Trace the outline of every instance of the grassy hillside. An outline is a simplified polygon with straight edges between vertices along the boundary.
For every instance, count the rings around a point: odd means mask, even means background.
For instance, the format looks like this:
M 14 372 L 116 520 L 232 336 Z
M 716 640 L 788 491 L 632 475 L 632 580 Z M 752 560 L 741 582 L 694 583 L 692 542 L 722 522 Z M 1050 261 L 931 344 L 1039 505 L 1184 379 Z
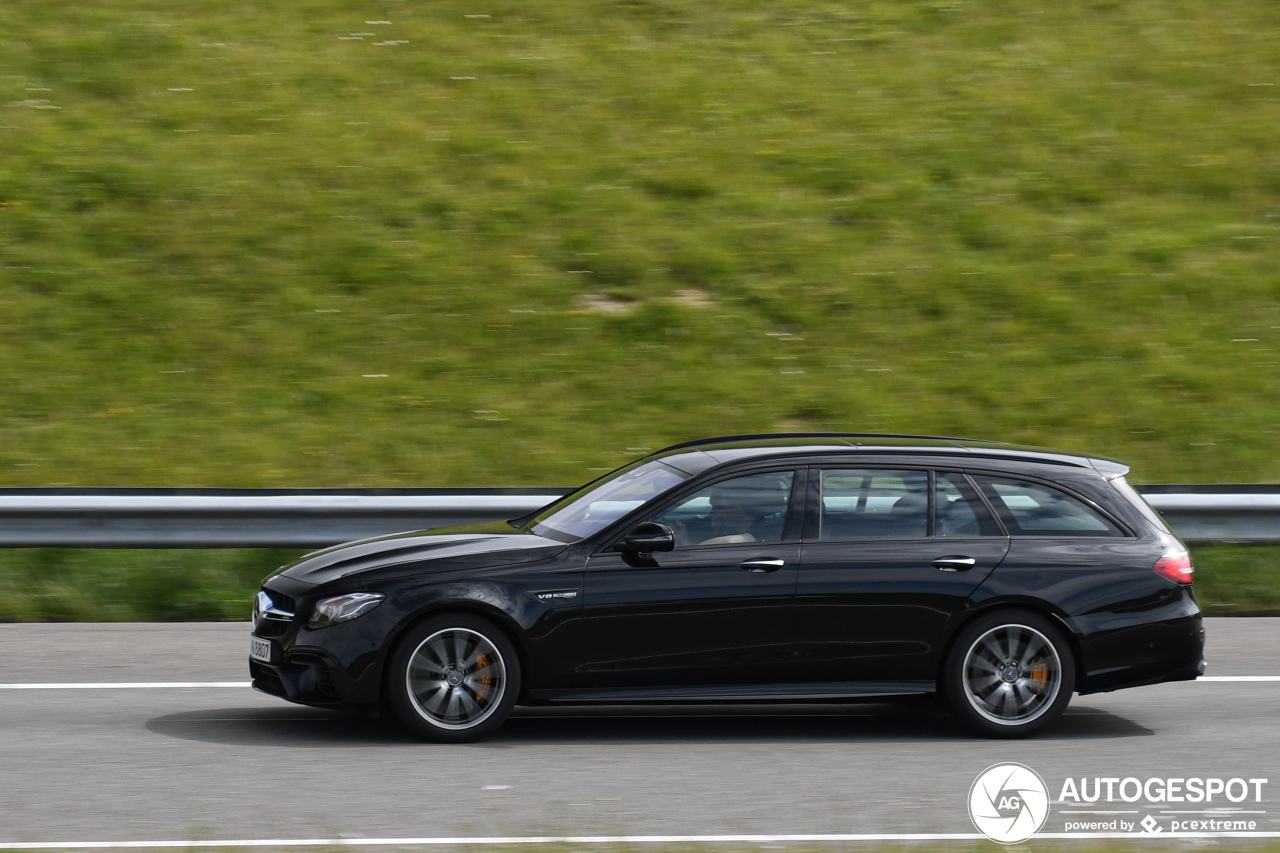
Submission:
M 1280 177 L 1280 6 L 1269 0 L 1088 0 L 1051 4 L 930 0 L 676 2 L 672 0 L 300 0 L 291 3 L 5 0 L 0 22 L 0 485 L 479 485 L 576 483 L 647 448 L 706 433 L 803 428 L 958 433 L 1095 451 L 1133 462 L 1137 481 L 1279 481 Z

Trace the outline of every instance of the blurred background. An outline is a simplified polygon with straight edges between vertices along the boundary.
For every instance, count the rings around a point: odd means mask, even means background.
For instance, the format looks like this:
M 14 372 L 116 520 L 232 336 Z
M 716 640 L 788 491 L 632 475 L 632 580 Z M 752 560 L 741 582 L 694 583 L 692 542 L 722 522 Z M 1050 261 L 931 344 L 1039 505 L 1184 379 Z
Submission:
M 73 4 L 5 0 L 0 22 L 0 486 L 572 486 L 670 442 L 711 434 L 782 430 L 894 431 L 992 438 L 1111 455 L 1133 465 L 1132 482 L 1275 482 L 1280 480 L 1280 252 L 1280 6 L 1265 0 L 1082 0 L 1078 2 L 542 0 L 232 2 L 133 0 Z M 190 589 L 190 619 L 245 613 L 242 599 L 279 555 L 220 553 L 4 552 L 0 557 L 0 618 L 126 618 L 149 610 L 102 608 L 145 575 L 170 603 L 198 572 L 224 573 L 230 585 Z

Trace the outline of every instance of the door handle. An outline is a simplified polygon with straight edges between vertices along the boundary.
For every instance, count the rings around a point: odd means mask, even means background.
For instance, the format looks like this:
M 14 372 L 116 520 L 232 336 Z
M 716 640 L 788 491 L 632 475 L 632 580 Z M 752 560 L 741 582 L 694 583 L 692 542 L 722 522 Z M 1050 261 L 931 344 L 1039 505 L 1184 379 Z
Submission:
M 949 572 L 958 572 L 970 570 L 977 564 L 975 558 L 964 556 L 948 556 L 935 559 L 932 564 L 938 570 Z
M 749 572 L 758 573 L 764 573 L 776 571 L 785 565 L 784 559 L 775 559 L 761 558 L 744 561 L 740 564 L 740 568 Z

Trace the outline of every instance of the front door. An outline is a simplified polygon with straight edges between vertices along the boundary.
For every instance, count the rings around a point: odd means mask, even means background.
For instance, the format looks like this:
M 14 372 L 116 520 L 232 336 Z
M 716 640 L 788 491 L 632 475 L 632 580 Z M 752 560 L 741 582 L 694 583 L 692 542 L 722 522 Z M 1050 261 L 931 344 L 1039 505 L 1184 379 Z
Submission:
M 585 572 L 582 609 L 573 632 L 578 650 L 575 682 L 582 687 L 647 691 L 680 689 L 694 693 L 719 687 L 789 681 L 794 677 L 787 664 L 793 652 L 792 605 L 799 565 L 800 498 L 792 513 L 792 495 L 804 491 L 793 470 L 738 475 L 679 497 L 647 519 L 669 526 L 675 534 L 676 550 L 642 559 L 609 551 L 591 556 Z

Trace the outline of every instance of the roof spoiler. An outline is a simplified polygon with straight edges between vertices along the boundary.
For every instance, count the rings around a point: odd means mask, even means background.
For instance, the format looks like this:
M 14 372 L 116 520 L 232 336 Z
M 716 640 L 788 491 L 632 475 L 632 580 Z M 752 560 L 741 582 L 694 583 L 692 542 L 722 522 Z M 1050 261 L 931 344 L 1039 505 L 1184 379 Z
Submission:
M 1124 464 L 1113 460 L 1101 458 L 1088 458 L 1089 464 L 1108 481 L 1114 480 L 1124 476 L 1130 472 L 1130 466 Z

